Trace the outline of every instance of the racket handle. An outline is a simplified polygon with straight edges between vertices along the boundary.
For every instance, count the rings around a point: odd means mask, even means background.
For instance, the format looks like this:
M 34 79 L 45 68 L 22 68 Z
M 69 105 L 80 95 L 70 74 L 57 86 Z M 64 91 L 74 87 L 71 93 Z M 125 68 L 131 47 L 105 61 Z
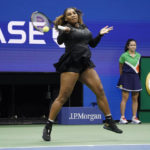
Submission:
M 60 25 L 58 25 L 58 29 L 63 30 L 63 31 L 67 28 Z

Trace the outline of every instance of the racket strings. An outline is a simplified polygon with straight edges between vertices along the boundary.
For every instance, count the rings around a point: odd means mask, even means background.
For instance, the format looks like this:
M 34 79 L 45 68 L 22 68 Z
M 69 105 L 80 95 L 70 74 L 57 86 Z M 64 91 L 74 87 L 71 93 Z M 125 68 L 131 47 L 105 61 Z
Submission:
M 36 30 L 43 32 L 43 29 L 45 26 L 49 26 L 47 27 L 51 28 L 51 24 L 46 16 L 38 12 L 34 12 L 31 17 L 31 20 L 33 25 Z

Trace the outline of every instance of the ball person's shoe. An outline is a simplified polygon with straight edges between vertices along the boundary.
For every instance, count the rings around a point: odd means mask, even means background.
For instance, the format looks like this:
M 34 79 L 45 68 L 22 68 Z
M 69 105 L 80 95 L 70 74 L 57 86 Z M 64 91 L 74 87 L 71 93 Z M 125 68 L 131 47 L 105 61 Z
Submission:
M 48 122 L 45 126 L 43 130 L 43 136 L 42 137 L 44 141 L 51 141 L 51 135 L 52 127 L 52 123 L 50 122 Z
M 117 127 L 117 126 L 114 120 L 110 119 L 112 120 L 106 120 L 106 121 L 103 128 L 117 133 L 121 133 L 119 134 L 123 133 L 123 131 Z
M 130 123 L 137 124 L 141 124 L 141 121 L 136 117 L 132 117 L 132 122 Z
M 120 122 L 118 123 L 123 124 L 128 124 L 128 122 L 125 117 L 121 117 L 120 120 Z

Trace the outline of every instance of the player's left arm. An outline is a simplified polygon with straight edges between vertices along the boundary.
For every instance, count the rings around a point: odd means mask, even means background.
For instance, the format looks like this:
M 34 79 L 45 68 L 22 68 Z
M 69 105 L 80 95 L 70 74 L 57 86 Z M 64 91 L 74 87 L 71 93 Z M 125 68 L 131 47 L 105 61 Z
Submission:
M 89 41 L 89 45 L 94 48 L 95 47 L 96 47 L 99 42 L 100 42 L 101 38 L 103 35 L 109 33 L 112 29 L 113 31 L 113 27 L 111 27 L 105 26 L 105 27 L 101 29 L 98 35 L 94 38 L 93 38 Z

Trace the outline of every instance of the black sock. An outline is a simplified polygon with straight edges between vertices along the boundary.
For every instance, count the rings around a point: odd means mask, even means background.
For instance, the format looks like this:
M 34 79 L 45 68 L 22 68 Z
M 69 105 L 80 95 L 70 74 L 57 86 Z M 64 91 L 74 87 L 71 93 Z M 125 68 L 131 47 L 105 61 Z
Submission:
M 54 123 L 49 120 L 47 120 L 46 125 L 47 130 L 48 128 L 52 128 L 52 124 Z
M 110 116 L 105 116 L 105 119 L 108 120 L 112 120 L 112 115 L 108 115 Z

